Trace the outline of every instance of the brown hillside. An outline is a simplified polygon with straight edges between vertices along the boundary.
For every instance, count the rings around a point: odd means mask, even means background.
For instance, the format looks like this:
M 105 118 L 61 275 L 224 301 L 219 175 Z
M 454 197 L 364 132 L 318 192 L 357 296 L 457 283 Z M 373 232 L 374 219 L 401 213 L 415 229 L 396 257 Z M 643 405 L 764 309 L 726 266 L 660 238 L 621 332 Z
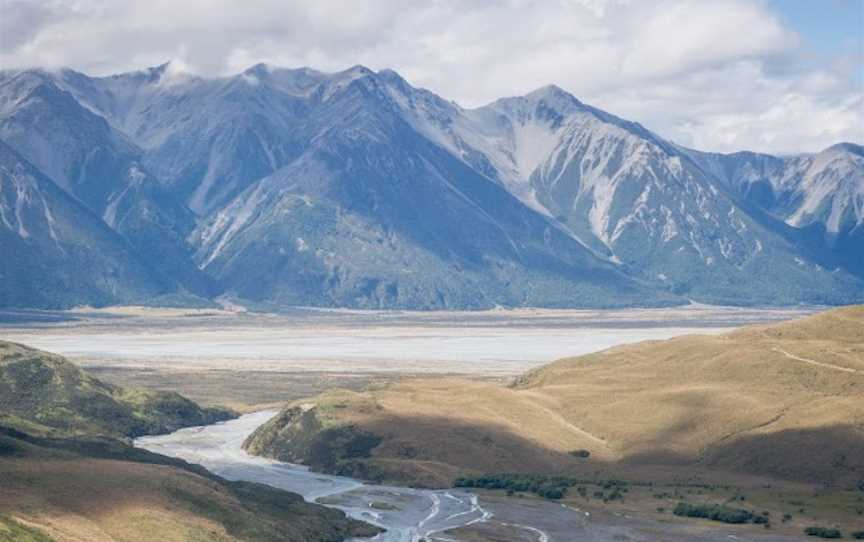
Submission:
M 778 325 L 752 327 L 719 336 L 693 336 L 629 345 L 586 356 L 561 360 L 532 372 L 510 387 L 452 379 L 412 380 L 364 393 L 329 393 L 309 401 L 305 408 L 320 421 L 303 436 L 319 452 L 333 442 L 333 430 L 347 427 L 358 434 L 377 437 L 381 442 L 361 454 L 336 454 L 338 460 L 317 467 L 379 478 L 429 484 L 445 484 L 457 475 L 485 472 L 573 472 L 590 468 L 623 469 L 647 465 L 704 467 L 804 481 L 816 481 L 848 485 L 864 477 L 864 307 L 849 307 Z M 255 433 L 247 443 L 251 452 L 314 463 L 314 457 L 297 457 L 293 447 L 297 440 L 296 415 L 290 409 Z M 589 460 L 573 458 L 568 452 L 584 449 L 592 452 Z
M 341 512 L 306 503 L 297 495 L 255 484 L 229 483 L 170 466 L 72 456 L 56 457 L 47 454 L 43 457 L 0 458 L 0 526 L 13 522 L 30 527 L 56 541 L 128 542 L 175 541 L 265 542 L 318 540 L 336 542 L 351 536 L 374 535 L 377 529 L 346 518 Z

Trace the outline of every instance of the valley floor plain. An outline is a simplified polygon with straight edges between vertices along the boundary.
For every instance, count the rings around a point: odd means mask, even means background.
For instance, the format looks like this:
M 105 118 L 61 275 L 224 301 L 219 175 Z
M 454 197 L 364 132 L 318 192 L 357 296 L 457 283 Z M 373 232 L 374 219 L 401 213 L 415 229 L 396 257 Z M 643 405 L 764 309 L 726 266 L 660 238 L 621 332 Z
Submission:
M 98 377 L 120 385 L 177 391 L 204 404 L 227 406 L 241 412 L 261 411 L 337 388 L 361 391 L 413 376 L 449 376 L 506 383 L 519 375 L 560 358 L 583 355 L 618 345 L 690 334 L 716 335 L 741 326 L 797 319 L 821 310 L 817 307 L 773 309 L 692 306 L 672 309 L 596 310 L 501 310 L 470 312 L 388 312 L 300 309 L 278 314 L 251 313 L 232 311 L 122 307 L 55 312 L 33 311 L 0 311 L 0 339 L 22 343 L 66 356 Z M 640 530 L 659 521 L 664 536 L 674 540 L 672 527 L 684 529 L 683 540 L 696 533 L 723 538 L 730 533 L 749 535 L 752 531 L 703 524 L 698 520 L 676 518 L 658 508 L 657 491 L 695 491 L 666 484 L 667 473 L 658 472 L 658 487 L 633 487 L 626 503 L 585 504 L 597 518 L 596 525 Z M 738 477 L 721 482 L 734 484 L 712 497 L 731 499 L 745 490 L 749 501 L 778 515 L 792 500 L 820 514 L 829 501 L 808 487 L 784 483 L 778 495 L 762 489 L 764 481 Z M 527 497 L 516 501 L 480 490 L 485 502 L 509 510 L 550 504 Z M 487 524 L 458 534 L 468 540 L 502 540 Z M 778 527 L 779 537 L 799 534 L 802 528 L 798 524 Z
M 312 395 L 331 388 L 360 389 L 378 382 L 419 375 L 458 375 L 481 379 L 507 379 L 559 358 L 584 354 L 627 343 L 663 339 L 686 334 L 717 334 L 743 325 L 792 319 L 814 312 L 818 307 L 767 309 L 694 305 L 671 309 L 583 310 L 522 309 L 460 312 L 361 311 L 302 309 L 276 314 L 205 310 L 122 307 L 55 312 L 37 311 L 0 311 L 0 338 L 61 354 L 102 378 L 122 385 L 174 390 L 206 404 L 224 404 L 242 411 Z

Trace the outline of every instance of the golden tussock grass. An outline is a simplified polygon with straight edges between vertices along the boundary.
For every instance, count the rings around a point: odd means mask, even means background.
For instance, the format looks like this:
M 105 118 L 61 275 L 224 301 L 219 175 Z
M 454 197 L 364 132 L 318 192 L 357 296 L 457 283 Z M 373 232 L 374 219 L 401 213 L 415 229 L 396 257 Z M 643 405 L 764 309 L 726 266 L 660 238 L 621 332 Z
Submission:
M 407 380 L 362 393 L 332 392 L 312 400 L 330 424 L 350 424 L 384 437 L 368 461 L 384 472 L 388 479 L 433 485 L 446 483 L 456 475 L 489 472 L 575 472 L 590 469 L 620 470 L 653 465 L 699 467 L 792 480 L 851 484 L 864 474 L 864 306 L 836 309 L 797 321 L 743 329 L 718 336 L 689 336 L 617 347 L 595 354 L 560 360 L 525 375 L 509 386 L 452 378 Z M 568 452 L 585 449 L 592 453 L 588 461 L 571 457 Z

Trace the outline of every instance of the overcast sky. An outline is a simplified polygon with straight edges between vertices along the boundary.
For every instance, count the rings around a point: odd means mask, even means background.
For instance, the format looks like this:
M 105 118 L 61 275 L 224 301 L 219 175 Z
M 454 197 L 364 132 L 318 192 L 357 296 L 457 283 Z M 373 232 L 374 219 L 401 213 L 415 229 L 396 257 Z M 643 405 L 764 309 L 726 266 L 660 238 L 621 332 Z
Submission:
M 864 142 L 864 0 L 453 0 L 437 1 L 383 0 L 321 1 L 251 0 L 0 0 L 0 67 L 66 66 L 98 76 L 176 61 L 191 72 L 206 75 L 232 75 L 259 61 L 286 67 L 309 66 L 330 72 L 361 63 L 373 69 L 393 68 L 411 82 L 467 106 L 481 105 L 499 97 L 521 94 L 553 82 L 585 101 L 643 125 L 681 144 L 714 151 L 753 150 L 778 153 L 815 151 L 840 141 Z

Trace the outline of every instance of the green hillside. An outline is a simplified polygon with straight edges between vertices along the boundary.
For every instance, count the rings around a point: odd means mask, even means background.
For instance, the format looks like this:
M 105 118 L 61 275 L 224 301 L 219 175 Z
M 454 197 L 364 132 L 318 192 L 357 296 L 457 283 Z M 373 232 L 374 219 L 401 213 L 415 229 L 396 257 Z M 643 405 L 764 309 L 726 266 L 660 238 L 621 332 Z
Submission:
M 5 415 L 6 425 L 12 424 L 12 416 L 18 419 L 16 423 L 27 422 L 52 429 L 55 433 L 70 434 L 98 434 L 119 437 L 129 437 L 170 432 L 184 427 L 208 424 L 231 418 L 233 414 L 225 409 L 204 408 L 176 393 L 122 388 L 104 382 L 89 375 L 62 357 L 14 343 L 0 341 L 0 416 Z
M 342 512 L 305 502 L 301 496 L 259 484 L 224 480 L 201 467 L 130 446 L 124 438 L 172 431 L 182 427 L 213 423 L 233 416 L 228 410 L 204 408 L 176 393 L 127 389 L 101 382 L 62 357 L 17 344 L 0 341 L 0 542 L 92 541 L 96 542 L 205 541 L 234 542 L 339 542 L 351 537 L 376 535 L 379 529 L 348 518 Z

